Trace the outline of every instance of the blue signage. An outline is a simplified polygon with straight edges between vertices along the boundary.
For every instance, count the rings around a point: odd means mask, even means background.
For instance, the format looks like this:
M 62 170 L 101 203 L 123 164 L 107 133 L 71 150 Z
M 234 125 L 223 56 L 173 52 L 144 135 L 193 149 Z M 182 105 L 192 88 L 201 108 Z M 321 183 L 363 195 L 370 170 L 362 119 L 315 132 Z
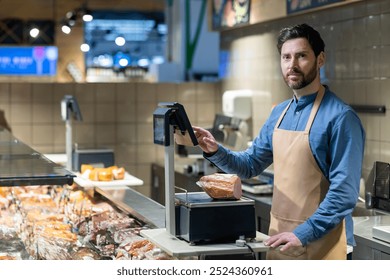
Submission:
M 19 75 L 28 76 L 26 75 L 35 76 L 55 76 L 57 71 L 58 48 L 54 46 L 33 46 L 31 47 L 0 47 L 0 75 Z
M 319 7 L 327 5 L 338 2 L 342 2 L 345 0 L 286 0 L 287 8 L 287 12 L 288 14 L 305 10 Z

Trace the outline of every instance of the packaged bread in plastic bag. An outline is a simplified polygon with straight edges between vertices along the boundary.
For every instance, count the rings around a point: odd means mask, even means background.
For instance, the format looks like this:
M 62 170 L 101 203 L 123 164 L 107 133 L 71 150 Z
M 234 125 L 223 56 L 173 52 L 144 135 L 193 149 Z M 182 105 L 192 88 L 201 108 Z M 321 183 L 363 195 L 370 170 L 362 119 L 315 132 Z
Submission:
M 211 198 L 216 199 L 240 199 L 242 195 L 242 187 L 241 180 L 238 176 L 234 174 L 215 173 L 208 175 L 202 176 L 197 183 Z

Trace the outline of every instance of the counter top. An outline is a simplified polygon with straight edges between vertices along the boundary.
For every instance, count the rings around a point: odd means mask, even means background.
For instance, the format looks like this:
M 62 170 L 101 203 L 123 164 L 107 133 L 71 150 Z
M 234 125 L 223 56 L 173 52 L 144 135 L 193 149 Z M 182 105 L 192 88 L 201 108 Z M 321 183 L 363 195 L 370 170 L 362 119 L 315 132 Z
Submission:
M 376 216 L 353 217 L 354 225 L 354 231 L 356 242 L 364 244 L 374 249 L 379 250 L 388 254 L 390 254 L 390 243 L 385 242 L 380 240 L 373 237 L 372 230 L 374 226 L 381 226 L 390 225 L 390 215 L 380 215 Z
M 143 236 L 147 238 L 157 245 L 169 254 L 175 257 L 200 256 L 207 255 L 215 255 L 238 254 L 246 254 L 251 252 L 249 248 L 245 246 L 238 246 L 234 243 L 212 244 L 197 245 L 195 246 L 191 245 L 187 242 L 169 234 L 164 228 L 158 228 L 160 229 L 143 230 L 139 233 Z M 263 241 L 268 238 L 268 236 L 257 231 L 255 240 L 246 244 L 255 252 L 264 252 L 268 251 L 269 247 L 264 245 Z
M 383 215 L 353 217 L 354 225 L 354 233 L 357 244 L 362 244 L 390 255 L 390 243 L 388 243 L 373 237 L 372 230 L 374 226 L 379 226 L 390 225 L 390 215 L 382 214 Z M 266 217 L 270 213 L 264 213 L 270 210 L 272 203 L 272 195 L 257 195 L 244 192 L 243 191 L 243 195 L 254 200 L 256 205 L 256 210 L 258 216 Z
M 97 188 L 96 186 L 95 191 L 99 193 L 108 199 L 113 202 L 122 210 L 132 215 L 147 224 L 153 227 L 160 228 L 165 227 L 165 207 L 149 198 L 139 193 L 131 188 L 127 186 L 113 186 L 115 187 L 108 186 L 106 187 L 102 186 Z

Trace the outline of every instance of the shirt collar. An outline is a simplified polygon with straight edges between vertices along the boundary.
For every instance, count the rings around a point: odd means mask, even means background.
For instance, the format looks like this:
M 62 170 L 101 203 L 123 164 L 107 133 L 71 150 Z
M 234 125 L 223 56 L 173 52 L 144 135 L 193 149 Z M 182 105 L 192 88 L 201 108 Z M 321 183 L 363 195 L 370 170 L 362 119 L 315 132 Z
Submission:
M 297 99 L 294 94 L 293 99 L 293 100 L 297 110 L 301 110 L 302 109 L 308 105 L 314 102 L 317 95 L 317 92 L 314 93 L 300 97 L 300 99 Z

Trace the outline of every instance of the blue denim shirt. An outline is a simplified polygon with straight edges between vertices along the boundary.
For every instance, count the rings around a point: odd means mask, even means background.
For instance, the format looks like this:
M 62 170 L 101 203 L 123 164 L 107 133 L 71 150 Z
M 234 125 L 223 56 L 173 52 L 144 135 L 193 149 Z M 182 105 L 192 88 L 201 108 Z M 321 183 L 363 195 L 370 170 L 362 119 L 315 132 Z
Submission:
M 365 140 L 365 133 L 359 118 L 352 108 L 345 103 L 326 87 L 325 94 L 311 128 L 309 136 L 310 147 L 319 167 L 330 184 L 329 190 L 325 198 L 311 217 L 293 231 L 295 235 L 299 238 L 303 245 L 320 238 L 332 229 L 345 218 L 346 222 L 347 241 L 348 245 L 356 245 L 353 234 L 353 222 L 351 213 L 358 199 Z M 234 173 L 243 178 L 250 178 L 256 176 L 273 163 L 273 147 L 272 138 L 275 125 L 282 112 L 291 100 L 286 100 L 274 108 L 259 134 L 254 140 L 252 145 L 246 151 L 231 151 L 220 145 L 218 151 L 209 157 L 206 153 L 205 157 L 226 173 Z M 302 97 L 298 100 L 294 98 L 280 125 L 281 129 L 300 131 L 304 130 L 317 94 L 315 93 L 310 95 Z

